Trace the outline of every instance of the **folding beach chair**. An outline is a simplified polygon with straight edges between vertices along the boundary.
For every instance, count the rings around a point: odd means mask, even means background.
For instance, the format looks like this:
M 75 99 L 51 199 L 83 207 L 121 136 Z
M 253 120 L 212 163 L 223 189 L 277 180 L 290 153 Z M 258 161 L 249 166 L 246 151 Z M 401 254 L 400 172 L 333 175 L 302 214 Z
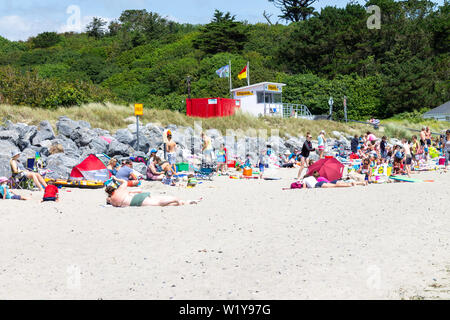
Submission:
M 210 164 L 203 162 L 200 168 L 198 169 L 194 169 L 195 176 L 196 176 L 198 180 L 207 180 L 212 181 L 215 173 L 217 170 L 217 163 L 214 162 Z
M 8 180 L 9 181 L 7 183 L 10 188 L 11 189 L 28 190 L 33 190 L 35 187 L 33 181 L 28 178 L 24 176 L 24 177 L 11 176 Z

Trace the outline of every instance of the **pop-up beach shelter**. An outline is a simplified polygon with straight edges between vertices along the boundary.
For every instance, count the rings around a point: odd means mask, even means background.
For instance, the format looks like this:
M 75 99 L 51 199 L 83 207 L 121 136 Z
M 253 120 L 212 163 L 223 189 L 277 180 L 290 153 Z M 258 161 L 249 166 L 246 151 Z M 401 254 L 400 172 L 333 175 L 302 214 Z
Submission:
M 337 180 L 342 178 L 344 167 L 344 165 L 334 158 L 326 158 L 320 160 L 309 166 L 307 174 L 312 175 L 314 171 L 318 171 L 321 177 L 323 177 L 331 181 Z
M 108 170 L 103 162 L 95 155 L 91 154 L 83 161 L 72 169 L 70 176 L 71 179 L 78 180 L 87 180 L 104 181 L 108 180 L 111 176 L 111 174 Z

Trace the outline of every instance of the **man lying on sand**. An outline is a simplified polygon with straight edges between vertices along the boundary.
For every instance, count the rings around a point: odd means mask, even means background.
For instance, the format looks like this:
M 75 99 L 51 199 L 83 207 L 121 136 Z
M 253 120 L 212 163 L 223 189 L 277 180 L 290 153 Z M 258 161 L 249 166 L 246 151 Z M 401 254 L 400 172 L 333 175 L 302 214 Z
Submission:
M 196 204 L 202 200 L 201 198 L 198 200 L 193 200 L 183 201 L 175 197 L 168 196 L 150 197 L 150 193 L 146 192 L 145 194 L 142 190 L 137 190 L 129 191 L 127 186 L 127 182 L 124 180 L 113 178 L 116 183 L 108 185 L 105 190 L 108 195 L 107 202 L 116 207 L 123 207 L 160 206 L 179 206 L 189 204 Z M 120 184 L 118 187 L 117 183 Z

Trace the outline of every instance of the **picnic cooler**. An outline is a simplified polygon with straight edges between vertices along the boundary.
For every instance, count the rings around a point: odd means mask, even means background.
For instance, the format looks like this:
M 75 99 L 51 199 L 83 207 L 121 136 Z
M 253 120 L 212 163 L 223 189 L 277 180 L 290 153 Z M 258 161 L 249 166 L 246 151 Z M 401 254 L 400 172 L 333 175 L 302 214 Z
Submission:
M 181 162 L 181 163 L 176 164 L 177 170 L 178 171 L 189 171 L 189 163 L 185 162 Z
M 246 176 L 252 176 L 252 169 L 247 167 L 243 169 L 243 175 Z
M 228 160 L 227 164 L 228 168 L 234 168 L 236 165 L 236 160 Z

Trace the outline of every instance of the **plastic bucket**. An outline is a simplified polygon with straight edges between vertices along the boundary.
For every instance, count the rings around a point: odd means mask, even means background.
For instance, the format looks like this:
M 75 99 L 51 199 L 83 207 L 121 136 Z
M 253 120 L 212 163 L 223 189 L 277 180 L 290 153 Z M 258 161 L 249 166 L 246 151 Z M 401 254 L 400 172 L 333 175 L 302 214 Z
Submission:
M 252 176 L 252 169 L 247 167 L 243 169 L 243 175 L 246 176 Z

